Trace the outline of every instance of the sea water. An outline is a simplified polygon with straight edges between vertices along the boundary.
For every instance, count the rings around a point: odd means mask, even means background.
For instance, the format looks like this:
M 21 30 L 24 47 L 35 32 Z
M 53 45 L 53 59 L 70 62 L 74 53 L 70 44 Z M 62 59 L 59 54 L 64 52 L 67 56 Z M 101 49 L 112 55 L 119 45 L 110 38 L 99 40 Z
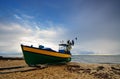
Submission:
M 120 55 L 72 55 L 72 61 L 75 62 L 88 63 L 96 63 L 109 64 L 120 64 Z

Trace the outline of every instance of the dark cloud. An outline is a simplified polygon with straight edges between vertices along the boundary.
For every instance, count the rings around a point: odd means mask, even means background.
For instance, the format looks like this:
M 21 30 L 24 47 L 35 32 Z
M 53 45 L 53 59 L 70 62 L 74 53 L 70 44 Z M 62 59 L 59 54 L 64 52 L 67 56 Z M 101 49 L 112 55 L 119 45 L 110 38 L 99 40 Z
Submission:
M 79 34 L 80 37 L 87 39 L 90 38 L 88 39 L 102 38 L 100 39 L 105 38 L 109 38 L 107 39 L 111 38 L 114 39 L 114 38 L 118 39 L 119 38 L 120 40 L 119 36 L 120 24 L 120 8 L 119 10 L 120 6 L 119 3 L 120 1 L 116 0 L 117 1 L 109 0 L 86 0 L 88 1 L 84 0 L 86 1 L 81 1 L 79 4 L 78 2 L 76 6 L 74 3 L 73 7 L 75 8 L 70 16 L 68 16 L 69 18 L 68 22 L 69 22 L 70 25 L 71 23 L 71 28 L 72 28 L 71 32 L 74 33 Z M 78 5 L 81 4 L 83 5 Z

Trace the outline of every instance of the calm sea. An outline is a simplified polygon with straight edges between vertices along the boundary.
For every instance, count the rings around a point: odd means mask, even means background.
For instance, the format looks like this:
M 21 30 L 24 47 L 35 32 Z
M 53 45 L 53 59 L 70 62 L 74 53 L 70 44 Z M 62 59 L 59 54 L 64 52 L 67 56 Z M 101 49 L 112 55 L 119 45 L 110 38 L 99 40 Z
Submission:
M 115 64 L 120 64 L 120 55 L 73 55 L 72 57 L 72 61 L 84 63 L 98 63 L 107 64 L 105 63 L 110 64 L 108 63 Z

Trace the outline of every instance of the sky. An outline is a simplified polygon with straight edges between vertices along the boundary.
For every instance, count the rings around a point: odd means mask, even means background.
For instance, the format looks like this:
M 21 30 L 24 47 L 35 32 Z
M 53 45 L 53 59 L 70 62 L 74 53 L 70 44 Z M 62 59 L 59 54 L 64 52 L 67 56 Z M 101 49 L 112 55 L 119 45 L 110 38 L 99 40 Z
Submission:
M 62 39 L 63 40 L 65 44 L 67 40 L 72 40 L 76 38 L 77 36 L 77 39 L 73 48 L 71 51 L 73 55 L 116 55 L 120 54 L 120 4 L 120 0 L 0 0 L 0 55 L 7 55 L 14 54 L 19 55 L 17 54 L 22 54 L 22 51 L 20 46 L 21 44 L 28 45 L 32 45 L 36 47 L 40 45 L 44 45 L 46 47 L 50 47 L 55 50 L 57 51 L 58 49 L 58 45 Z

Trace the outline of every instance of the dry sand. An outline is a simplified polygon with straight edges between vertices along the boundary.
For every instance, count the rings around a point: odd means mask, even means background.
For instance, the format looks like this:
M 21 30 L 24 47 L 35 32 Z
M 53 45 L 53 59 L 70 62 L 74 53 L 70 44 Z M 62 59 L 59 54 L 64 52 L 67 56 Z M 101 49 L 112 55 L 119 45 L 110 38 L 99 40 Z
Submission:
M 120 79 L 120 64 L 87 64 L 81 63 L 72 62 L 62 65 L 49 65 L 45 68 L 41 69 L 40 67 L 40 69 L 24 72 L 20 72 L 6 73 L 2 74 L 1 72 L 4 72 L 4 70 L 0 70 L 0 79 Z M 6 67 L 21 66 L 27 66 L 25 62 L 23 61 L 25 60 L 0 60 L 0 68 Z

